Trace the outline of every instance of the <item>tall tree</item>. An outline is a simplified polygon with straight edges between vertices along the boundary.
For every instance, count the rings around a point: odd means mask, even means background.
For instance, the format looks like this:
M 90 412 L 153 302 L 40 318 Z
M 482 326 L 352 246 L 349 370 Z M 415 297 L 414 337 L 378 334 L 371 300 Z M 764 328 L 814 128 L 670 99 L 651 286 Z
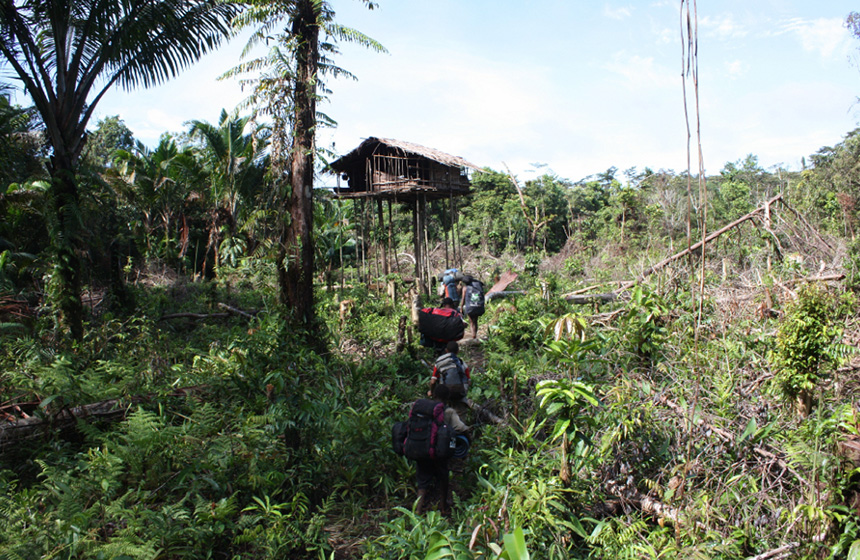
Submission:
M 109 176 L 118 198 L 130 211 L 130 222 L 138 224 L 142 227 L 142 235 L 136 235 L 137 239 L 143 238 L 143 252 L 146 258 L 161 257 L 169 262 L 175 252 L 171 250 L 174 244 L 172 228 L 174 218 L 181 214 L 185 192 L 184 185 L 177 178 L 181 169 L 193 167 L 195 162 L 190 149 L 180 150 L 171 136 L 163 135 L 156 149 L 152 150 L 138 141 L 132 150 L 116 149 L 113 167 Z M 159 227 L 163 229 L 162 236 L 164 242 L 156 253 L 154 246 L 154 233 Z M 155 223 L 158 217 L 160 224 Z
M 220 264 L 222 253 L 226 252 L 230 264 L 235 264 L 236 256 L 244 249 L 244 245 L 236 237 L 239 215 L 243 203 L 249 203 L 262 183 L 262 166 L 266 145 L 262 128 L 256 126 L 246 133 L 251 117 L 235 117 L 222 110 L 218 126 L 196 120 L 190 122 L 189 136 L 198 142 L 198 155 L 208 176 L 210 198 L 214 205 L 207 247 L 207 252 L 214 249 L 216 266 Z
M 94 132 L 88 134 L 86 144 L 81 156 L 83 161 L 96 168 L 112 167 L 117 150 L 132 151 L 135 147 L 135 140 L 132 132 L 118 115 L 114 115 L 100 119 Z
M 242 27 L 258 26 L 248 46 L 268 41 L 275 34 L 275 45 L 268 56 L 247 62 L 227 75 L 255 71 L 261 74 L 252 81 L 254 89 L 250 103 L 263 105 L 263 112 L 273 118 L 272 145 L 272 178 L 282 206 L 281 213 L 285 217 L 279 237 L 278 272 L 282 304 L 291 309 L 295 317 L 309 325 L 313 322 L 313 282 L 314 260 L 313 233 L 313 199 L 312 194 L 316 151 L 315 132 L 319 124 L 333 124 L 325 117 L 316 113 L 316 101 L 327 92 L 321 78 L 326 74 L 353 77 L 349 73 L 333 64 L 329 56 L 337 53 L 336 41 L 356 42 L 379 51 L 385 51 L 381 45 L 361 33 L 334 23 L 334 11 L 326 0 L 252 0 L 250 9 L 240 21 Z M 376 6 L 371 0 L 362 0 L 371 9 Z M 283 32 L 272 32 L 281 25 L 285 25 Z
M 14 105 L 11 100 L 12 88 L 0 83 L 0 192 L 1 194 L 12 181 L 18 183 L 37 178 L 44 178 L 43 154 L 41 153 L 42 137 L 38 132 L 39 123 L 33 110 Z
M 0 0 L 0 51 L 31 98 L 44 123 L 51 152 L 50 175 L 55 225 L 53 238 L 56 260 L 54 300 L 58 309 L 60 325 L 79 341 L 83 335 L 83 310 L 81 300 L 81 266 L 77 251 L 81 226 L 79 208 L 80 197 L 75 172 L 86 138 L 86 126 L 102 96 L 117 83 L 126 89 L 157 84 L 173 76 L 228 37 L 230 20 L 239 12 L 239 5 L 203 0 Z

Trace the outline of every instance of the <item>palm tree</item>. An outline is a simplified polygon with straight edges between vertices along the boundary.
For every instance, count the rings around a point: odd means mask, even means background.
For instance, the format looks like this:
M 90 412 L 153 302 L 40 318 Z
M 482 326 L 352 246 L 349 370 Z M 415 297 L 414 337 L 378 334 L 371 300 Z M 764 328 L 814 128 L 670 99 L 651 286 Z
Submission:
M 190 149 L 179 150 L 173 138 L 164 135 L 154 150 L 137 141 L 133 150 L 117 150 L 109 175 L 120 199 L 124 201 L 140 219 L 140 224 L 143 228 L 146 258 L 150 258 L 157 253 L 153 248 L 154 234 L 158 228 L 163 229 L 163 252 L 158 255 L 169 258 L 177 254 L 169 249 L 173 246 L 172 230 L 174 219 L 181 214 L 186 185 L 182 174 L 183 170 L 193 167 L 195 163 Z
M 21 183 L 33 179 L 44 179 L 45 171 L 42 161 L 41 147 L 43 142 L 42 136 L 38 131 L 39 124 L 38 119 L 31 108 L 23 108 L 11 102 L 12 88 L 5 84 L 0 83 L 0 193 L 2 193 L 10 183 Z
M 83 310 L 81 300 L 80 262 L 76 250 L 80 242 L 79 192 L 75 175 L 80 155 L 85 143 L 87 124 L 100 99 L 115 83 L 129 90 L 137 86 L 149 87 L 167 80 L 220 44 L 229 35 L 231 19 L 241 10 L 239 5 L 208 0 L 7 0 L 0 0 L 0 51 L 31 98 L 44 123 L 51 152 L 50 172 L 54 219 L 57 225 L 53 237 L 56 260 L 55 278 L 58 282 L 56 298 L 60 324 L 76 341 L 83 338 Z
M 337 53 L 336 41 L 355 42 L 384 53 L 384 48 L 374 40 L 352 29 L 336 24 L 330 3 L 324 0 L 250 0 L 250 8 L 237 22 L 242 27 L 259 26 L 249 42 L 249 47 L 266 42 L 275 34 L 275 46 L 267 56 L 247 62 L 226 75 L 235 75 L 248 72 L 258 72 L 257 76 L 249 81 L 254 88 L 250 102 L 272 118 L 272 178 L 281 202 L 280 214 L 284 217 L 279 238 L 279 252 L 277 260 L 281 301 L 296 317 L 307 325 L 313 324 L 313 283 L 314 261 L 313 232 L 313 197 L 314 161 L 316 153 L 315 130 L 319 124 L 334 124 L 316 111 L 316 102 L 321 95 L 328 93 L 322 81 L 324 74 L 353 76 L 332 63 L 330 56 Z M 362 0 L 371 9 L 376 6 L 371 0 Z M 285 26 L 281 33 L 273 32 L 281 23 Z
M 235 257 L 244 250 L 245 245 L 236 235 L 240 227 L 241 212 L 262 189 L 263 179 L 262 164 L 266 143 L 262 128 L 256 127 L 249 132 L 245 132 L 249 125 L 254 126 L 249 117 L 232 117 L 223 109 L 217 127 L 205 121 L 190 121 L 189 137 L 198 141 L 198 157 L 208 178 L 211 201 L 215 206 L 211 220 L 207 252 L 214 249 L 216 266 L 220 265 L 222 253 L 226 254 L 231 264 L 235 264 Z

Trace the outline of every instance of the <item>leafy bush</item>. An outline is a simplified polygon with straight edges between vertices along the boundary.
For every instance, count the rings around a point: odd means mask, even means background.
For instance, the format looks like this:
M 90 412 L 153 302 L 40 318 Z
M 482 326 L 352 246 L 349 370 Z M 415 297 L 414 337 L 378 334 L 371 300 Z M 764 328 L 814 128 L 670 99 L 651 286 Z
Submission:
M 843 331 L 836 323 L 837 302 L 825 287 L 814 284 L 804 284 L 798 291 L 797 299 L 786 306 L 785 316 L 780 322 L 774 349 L 770 356 L 771 365 L 776 371 L 776 381 L 783 396 L 796 402 L 800 415 L 807 415 L 811 409 L 813 392 L 822 376 L 826 374 L 828 368 L 839 362 L 840 358 L 839 352 L 846 350 L 843 346 L 836 345 Z

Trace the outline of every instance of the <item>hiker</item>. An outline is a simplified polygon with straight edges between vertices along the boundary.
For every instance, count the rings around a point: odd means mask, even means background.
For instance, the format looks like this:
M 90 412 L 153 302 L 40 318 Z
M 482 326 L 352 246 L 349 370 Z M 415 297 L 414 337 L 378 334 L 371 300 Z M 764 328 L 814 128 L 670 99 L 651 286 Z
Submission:
M 478 318 L 485 313 L 485 303 L 484 286 L 482 282 L 471 276 L 466 276 L 462 281 L 463 285 L 462 292 L 463 296 L 460 305 L 460 312 L 468 318 L 472 335 L 471 339 L 477 339 L 478 335 Z
M 448 515 L 453 502 L 449 482 L 449 459 L 447 458 L 423 459 L 416 460 L 416 472 L 418 503 L 415 511 L 420 514 L 426 511 L 429 491 L 435 487 L 438 491 L 440 502 L 440 512 L 444 515 Z M 465 434 L 471 429 L 459 417 L 457 413 L 449 404 L 450 392 L 447 386 L 439 383 L 435 388 L 433 395 L 435 402 L 445 403 L 444 414 L 445 424 L 453 429 L 456 434 Z
M 427 396 L 433 395 L 436 386 L 443 385 L 447 387 L 449 394 L 449 401 L 459 414 L 464 414 L 468 407 L 463 400 L 467 393 L 471 381 L 469 368 L 458 355 L 460 345 L 455 341 L 449 341 L 446 346 L 446 353 L 438 357 L 435 363 Z
M 418 329 L 421 336 L 422 345 L 442 350 L 448 342 L 462 339 L 465 328 L 464 320 L 451 299 L 446 297 L 442 300 L 440 308 L 425 308 L 417 310 Z
M 459 283 L 463 276 L 455 267 L 444 271 L 440 276 L 442 292 L 442 297 L 446 298 L 450 298 L 456 308 L 460 303 L 462 294 L 462 290 Z

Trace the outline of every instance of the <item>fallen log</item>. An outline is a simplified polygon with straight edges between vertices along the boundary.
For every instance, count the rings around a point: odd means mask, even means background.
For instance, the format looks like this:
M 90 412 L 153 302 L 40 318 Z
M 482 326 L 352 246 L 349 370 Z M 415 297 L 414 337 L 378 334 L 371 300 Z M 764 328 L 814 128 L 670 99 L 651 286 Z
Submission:
M 72 407 L 66 407 L 54 413 L 44 411 L 40 414 L 21 414 L 20 418 L 9 414 L 5 415 L 6 420 L 0 421 L 0 456 L 10 446 L 42 437 L 47 433 L 55 433 L 74 428 L 78 421 L 88 421 L 115 422 L 123 420 L 133 405 L 153 398 L 144 396 L 135 396 L 123 399 L 110 399 L 94 403 Z M 166 396 L 186 398 L 205 388 L 205 384 L 176 389 Z
M 504 298 L 519 295 L 524 295 L 528 292 L 524 291 L 497 291 L 493 292 L 488 292 L 485 296 L 485 301 L 489 301 L 493 299 L 500 298 Z
M 228 305 L 223 303 L 218 303 L 219 307 L 227 310 L 231 314 L 239 315 L 249 319 L 253 319 L 259 312 L 259 310 L 245 311 Z
M 596 301 L 609 302 L 614 301 L 618 298 L 618 294 L 613 292 L 608 293 L 596 294 L 571 294 L 564 296 L 564 299 L 569 302 L 575 304 L 586 304 L 593 303 Z
M 774 549 L 753 557 L 749 557 L 748 560 L 781 560 L 789 557 L 792 550 L 800 545 L 796 542 L 792 542 L 775 549 Z
M 59 431 L 75 426 L 79 420 L 93 421 L 98 420 L 113 422 L 124 418 L 134 400 L 111 399 L 91 404 L 62 409 L 55 414 L 36 415 L 0 422 L 0 454 L 8 445 L 41 437 L 47 431 Z
M 221 319 L 229 317 L 230 313 L 212 313 L 210 314 L 187 312 L 178 313 L 163 315 L 158 320 L 170 320 L 174 319 L 187 318 L 195 320 Z
M 633 505 L 638 509 L 645 513 L 656 516 L 662 523 L 669 522 L 674 525 L 678 524 L 681 518 L 681 513 L 679 509 L 668 506 L 640 492 L 634 487 L 630 485 L 622 485 L 613 480 L 608 480 L 604 485 L 608 493 L 618 497 Z
M 794 284 L 806 282 L 817 282 L 840 281 L 846 278 L 844 273 L 838 273 L 836 274 L 828 275 L 797 278 L 784 280 L 779 283 L 784 284 Z
M 475 412 L 476 416 L 483 416 L 496 425 L 504 424 L 506 422 L 501 418 L 500 418 L 483 406 L 476 403 L 467 398 L 463 398 L 462 402 Z
M 218 307 L 225 309 L 225 313 L 201 313 L 185 312 L 162 315 L 158 320 L 168 320 L 186 318 L 196 320 L 223 319 L 233 315 L 238 315 L 252 320 L 259 312 L 258 310 L 245 311 L 228 305 L 223 303 L 217 303 Z
M 703 240 L 696 242 L 685 249 L 669 257 L 650 267 L 641 273 L 637 279 L 623 283 L 614 293 L 619 293 L 625 291 L 639 283 L 646 277 L 678 259 L 690 254 L 706 245 L 723 234 L 754 218 L 765 211 L 770 205 L 782 198 L 782 194 L 779 194 L 767 201 L 760 207 L 709 235 Z
M 564 295 L 562 297 L 566 298 L 570 296 L 577 295 L 586 294 L 592 290 L 598 288 L 600 288 L 607 285 L 607 283 L 599 283 L 601 284 L 596 284 L 579 289 Z M 612 282 L 608 284 L 615 284 L 619 282 Z

